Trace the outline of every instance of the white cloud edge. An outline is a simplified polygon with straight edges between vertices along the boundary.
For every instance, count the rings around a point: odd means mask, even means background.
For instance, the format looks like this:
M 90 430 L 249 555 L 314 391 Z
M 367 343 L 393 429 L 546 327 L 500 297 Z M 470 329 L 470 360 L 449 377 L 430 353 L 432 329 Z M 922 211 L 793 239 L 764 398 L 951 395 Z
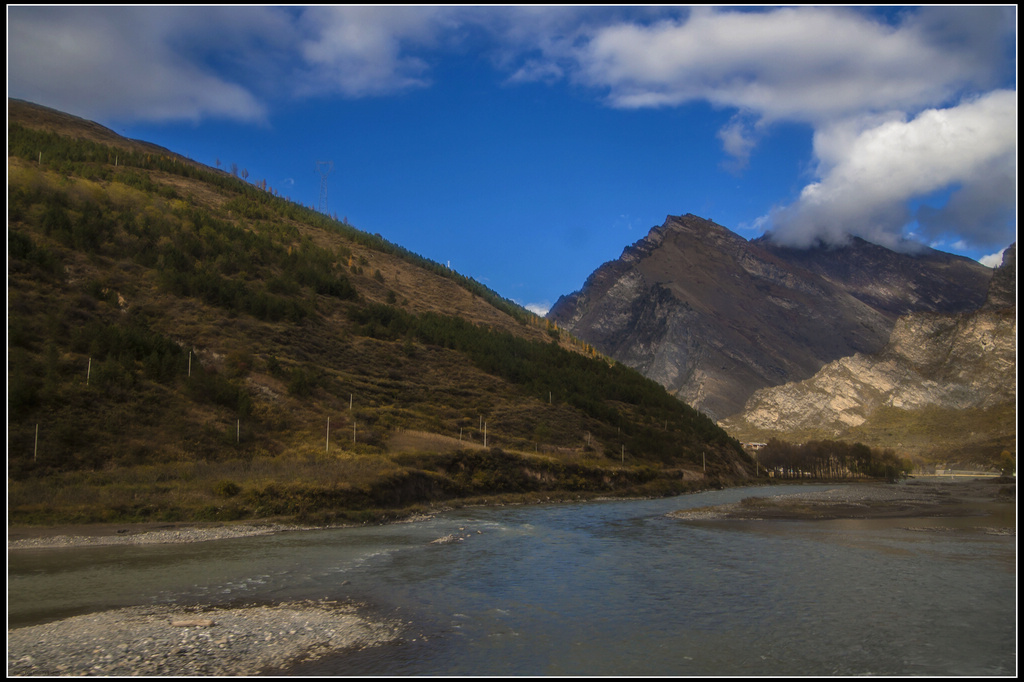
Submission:
M 545 317 L 551 309 L 552 305 L 551 303 L 547 301 L 536 303 L 528 303 L 523 305 L 522 307 L 531 312 L 541 317 Z
M 978 262 L 990 268 L 997 268 L 1002 265 L 1003 257 L 1007 247 L 1006 247 L 995 253 L 978 258 Z

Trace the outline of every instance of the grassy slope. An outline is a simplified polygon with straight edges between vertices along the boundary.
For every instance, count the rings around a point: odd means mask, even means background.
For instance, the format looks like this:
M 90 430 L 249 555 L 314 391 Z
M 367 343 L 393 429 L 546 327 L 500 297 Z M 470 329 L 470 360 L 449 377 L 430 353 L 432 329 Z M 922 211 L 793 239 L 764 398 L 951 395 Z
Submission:
M 489 495 L 595 494 L 681 490 L 706 457 L 712 480 L 741 474 L 744 459 L 737 445 L 712 423 L 634 372 L 610 364 L 548 324 L 466 278 L 385 242 L 229 176 L 66 115 L 11 102 L 9 115 L 8 416 L 9 521 L 30 522 L 288 517 L 310 520 L 380 517 L 421 504 Z M 409 432 L 437 435 L 409 439 Z

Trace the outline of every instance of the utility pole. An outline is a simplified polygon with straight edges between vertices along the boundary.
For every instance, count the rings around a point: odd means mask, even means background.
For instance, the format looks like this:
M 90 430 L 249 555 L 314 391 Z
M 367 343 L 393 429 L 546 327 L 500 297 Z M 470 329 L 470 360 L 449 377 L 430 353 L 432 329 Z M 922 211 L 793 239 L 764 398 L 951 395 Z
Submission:
M 318 211 L 324 215 L 328 215 L 328 190 L 327 179 L 329 175 L 333 170 L 333 161 L 316 161 L 316 172 L 320 175 L 321 179 L 319 198 Z

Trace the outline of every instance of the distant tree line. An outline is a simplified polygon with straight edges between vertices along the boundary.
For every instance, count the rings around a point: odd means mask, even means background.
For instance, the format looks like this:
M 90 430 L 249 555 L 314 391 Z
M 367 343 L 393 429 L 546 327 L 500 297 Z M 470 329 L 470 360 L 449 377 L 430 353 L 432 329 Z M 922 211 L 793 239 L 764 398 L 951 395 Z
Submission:
M 820 440 L 799 444 L 793 444 L 772 438 L 757 454 L 757 462 L 778 477 L 785 478 L 809 477 L 827 479 L 854 477 L 865 477 L 878 478 L 893 482 L 906 478 L 913 467 L 910 462 L 897 456 L 892 449 L 876 450 L 860 443 L 848 443 L 830 440 Z

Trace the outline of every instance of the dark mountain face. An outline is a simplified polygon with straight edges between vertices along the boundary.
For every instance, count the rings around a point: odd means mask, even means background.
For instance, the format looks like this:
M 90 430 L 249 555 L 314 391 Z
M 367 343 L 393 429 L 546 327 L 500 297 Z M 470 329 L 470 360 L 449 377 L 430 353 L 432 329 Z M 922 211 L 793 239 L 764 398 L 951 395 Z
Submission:
M 990 270 L 971 260 L 925 247 L 906 253 L 900 253 L 855 237 L 848 244 L 840 246 L 818 246 L 806 250 L 775 245 L 768 236 L 750 242 L 787 262 L 818 275 L 842 288 L 858 299 L 885 313 L 899 315 L 925 310 L 932 312 L 955 313 L 978 308 L 985 300 L 985 293 L 992 275 Z
M 1016 306 L 1016 264 L 1015 260 L 1016 242 L 1005 249 L 1001 266 L 995 271 L 989 287 L 987 299 L 984 306 L 985 309 L 996 309 Z
M 807 378 L 827 362 L 859 352 L 872 354 L 883 347 L 899 314 L 915 311 L 955 312 L 975 309 L 984 302 L 992 271 L 971 260 L 933 251 L 903 255 L 858 239 L 843 247 L 802 251 L 775 246 L 767 240 L 748 241 L 721 226 L 696 216 L 669 216 L 664 224 L 624 251 L 622 257 L 595 270 L 580 291 L 558 300 L 548 317 L 612 357 L 643 372 L 684 400 L 717 419 L 739 412 L 755 389 Z

